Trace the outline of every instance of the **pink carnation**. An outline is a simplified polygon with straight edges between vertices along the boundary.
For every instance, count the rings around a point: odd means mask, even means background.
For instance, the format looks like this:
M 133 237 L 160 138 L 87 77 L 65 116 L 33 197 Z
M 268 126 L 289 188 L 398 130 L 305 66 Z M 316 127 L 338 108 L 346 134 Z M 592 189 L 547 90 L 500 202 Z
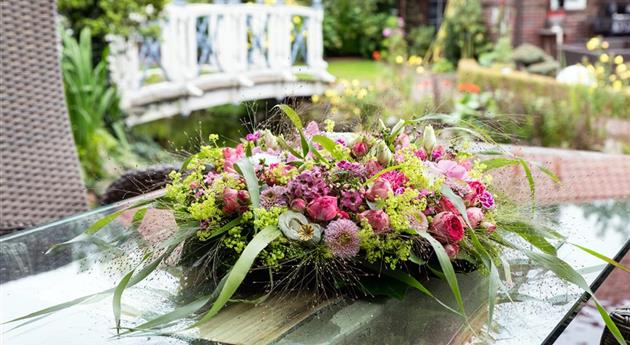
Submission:
M 408 180 L 407 176 L 403 173 L 399 171 L 394 170 L 383 174 L 380 178 L 389 181 L 393 190 L 395 191 L 400 189 L 400 188 L 405 186 L 408 181 Z

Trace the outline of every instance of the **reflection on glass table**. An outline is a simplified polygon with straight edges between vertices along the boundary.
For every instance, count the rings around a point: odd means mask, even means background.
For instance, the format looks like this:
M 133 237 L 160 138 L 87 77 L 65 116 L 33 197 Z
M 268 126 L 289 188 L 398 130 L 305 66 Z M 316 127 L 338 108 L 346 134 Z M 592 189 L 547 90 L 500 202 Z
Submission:
M 511 269 L 503 273 L 510 276 L 509 295 L 500 294 L 491 328 L 487 329 L 487 291 L 483 277 L 477 272 L 458 276 L 470 323 L 470 327 L 459 317 L 417 292 L 410 290 L 403 300 L 379 298 L 365 299 L 336 298 L 315 303 L 311 296 L 297 293 L 271 297 L 261 304 L 234 303 L 201 327 L 169 336 L 115 337 L 111 295 L 102 296 L 15 328 L 20 323 L 1 326 L 3 344 L 39 344 L 45 339 L 47 343 L 80 344 L 134 344 L 139 342 L 153 344 L 256 343 L 297 344 L 512 344 L 539 344 L 549 337 L 560 324 L 567 324 L 582 293 L 578 288 L 563 282 L 547 271 L 530 265 L 528 261 L 511 253 L 505 253 Z M 114 287 L 125 273 L 134 268 L 143 259 L 139 243 L 143 239 L 128 226 L 130 220 L 122 216 L 104 230 L 104 238 L 116 248 L 106 248 L 106 242 L 79 244 L 43 255 L 51 245 L 71 238 L 85 230 L 92 222 L 126 204 L 104 208 L 0 239 L 0 318 L 3 322 L 52 305 Z M 568 236 L 571 242 L 585 245 L 610 257 L 615 257 L 630 239 L 630 201 L 602 201 L 580 205 L 558 205 L 546 208 L 540 212 L 555 221 L 560 232 Z M 176 306 L 183 271 L 176 265 L 167 265 L 154 272 L 150 279 L 125 291 L 123 302 L 123 325 L 130 325 L 170 311 Z M 606 267 L 602 262 L 568 245 L 559 247 L 559 256 L 576 267 L 591 284 Z M 555 336 L 561 344 L 589 333 L 591 338 L 585 343 L 597 343 L 603 326 L 598 324 L 588 332 L 574 326 L 590 309 L 584 308 L 567 328 L 559 327 Z M 447 285 L 438 278 L 428 278 L 422 282 L 442 300 L 455 305 Z M 629 289 L 610 289 L 607 296 L 597 296 L 608 303 L 609 310 L 630 301 Z M 173 325 L 174 329 L 186 328 L 190 319 Z M 592 312 L 589 317 L 602 323 Z M 615 282 L 608 278 L 603 285 Z

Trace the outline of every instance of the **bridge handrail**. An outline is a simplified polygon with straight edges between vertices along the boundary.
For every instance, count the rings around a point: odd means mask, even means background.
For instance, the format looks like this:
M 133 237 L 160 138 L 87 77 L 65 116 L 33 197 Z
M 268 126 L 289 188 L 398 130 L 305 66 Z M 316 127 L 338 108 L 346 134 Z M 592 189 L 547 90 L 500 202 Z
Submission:
M 204 93 L 198 85 L 212 86 L 210 80 L 227 78 L 245 86 L 252 86 L 258 76 L 275 76 L 287 81 L 296 80 L 299 74 L 308 74 L 313 79 L 327 82 L 334 79 L 326 70 L 327 65 L 323 58 L 323 41 L 322 32 L 323 12 L 322 8 L 289 5 L 237 4 L 170 4 L 165 9 L 159 39 L 139 36 L 127 38 L 115 37 L 110 40 L 110 70 L 112 79 L 118 86 L 121 93 L 121 107 L 126 109 L 161 98 L 176 98 L 182 96 L 198 96 Z

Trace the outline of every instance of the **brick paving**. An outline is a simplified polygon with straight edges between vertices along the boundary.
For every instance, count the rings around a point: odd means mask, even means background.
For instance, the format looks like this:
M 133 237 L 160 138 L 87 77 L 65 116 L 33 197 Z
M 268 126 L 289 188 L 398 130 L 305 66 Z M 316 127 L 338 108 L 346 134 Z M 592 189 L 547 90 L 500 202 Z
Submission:
M 564 202 L 581 202 L 602 199 L 619 199 L 630 198 L 630 155 L 626 155 L 547 148 L 504 145 L 504 148 L 515 155 L 543 165 L 555 173 L 561 180 L 560 184 L 555 183 L 537 169 L 532 170 L 536 184 L 536 199 L 538 203 L 545 204 Z M 529 197 L 529 189 L 527 181 L 519 165 L 498 169 L 494 172 L 494 185 L 501 191 L 506 193 L 518 201 L 527 201 Z

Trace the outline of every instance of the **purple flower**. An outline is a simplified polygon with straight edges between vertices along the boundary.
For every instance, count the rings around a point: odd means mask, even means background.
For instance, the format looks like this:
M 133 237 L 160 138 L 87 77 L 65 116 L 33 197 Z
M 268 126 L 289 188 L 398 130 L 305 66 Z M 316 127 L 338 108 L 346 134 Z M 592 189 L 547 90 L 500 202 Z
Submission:
M 340 219 L 330 223 L 325 231 L 324 238 L 325 243 L 331 251 L 333 255 L 339 258 L 346 259 L 352 258 L 358 254 L 360 247 L 360 242 L 358 234 L 358 227 L 353 221 L 346 219 Z
M 329 195 L 330 190 L 319 169 L 311 169 L 303 172 L 288 183 L 287 187 L 293 198 L 297 198 L 304 199 L 307 203 L 318 197 Z
M 387 38 L 388 37 L 392 34 L 392 32 L 391 28 L 384 28 L 382 32 L 383 37 Z
M 445 150 L 443 146 L 439 145 L 436 145 L 432 152 L 432 157 L 433 161 L 437 161 L 441 159 L 444 155 L 445 154 Z
M 357 191 L 341 191 L 341 206 L 344 208 L 354 212 L 358 211 L 360 206 L 363 202 L 363 197 L 361 192 Z
M 352 163 L 344 160 L 337 162 L 337 167 L 342 170 L 343 170 L 356 177 L 364 177 L 366 174 L 366 170 L 364 166 L 362 164 L 358 163 Z
M 346 146 L 346 141 L 342 138 L 340 138 L 335 141 L 336 144 L 340 144 L 344 146 Z
M 260 195 L 260 205 L 267 210 L 275 206 L 288 206 L 287 190 L 285 187 L 277 185 L 270 187 L 263 190 Z
M 246 136 L 246 140 L 252 142 L 257 140 L 261 137 L 262 133 L 259 131 L 255 131 L 257 132 L 247 134 Z
M 488 191 L 484 191 L 479 197 L 479 201 L 484 208 L 489 209 L 493 207 L 494 205 L 494 199 L 492 195 Z

